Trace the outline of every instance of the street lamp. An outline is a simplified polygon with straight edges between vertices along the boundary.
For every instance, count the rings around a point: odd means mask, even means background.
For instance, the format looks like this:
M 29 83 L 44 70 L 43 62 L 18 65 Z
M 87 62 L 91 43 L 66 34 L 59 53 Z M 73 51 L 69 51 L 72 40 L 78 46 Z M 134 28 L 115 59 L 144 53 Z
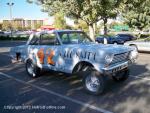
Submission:
M 11 35 L 11 39 L 12 37 L 12 26 L 11 22 L 12 18 L 12 6 L 15 4 L 10 2 L 6 4 L 9 6 L 10 19 L 10 25 Z

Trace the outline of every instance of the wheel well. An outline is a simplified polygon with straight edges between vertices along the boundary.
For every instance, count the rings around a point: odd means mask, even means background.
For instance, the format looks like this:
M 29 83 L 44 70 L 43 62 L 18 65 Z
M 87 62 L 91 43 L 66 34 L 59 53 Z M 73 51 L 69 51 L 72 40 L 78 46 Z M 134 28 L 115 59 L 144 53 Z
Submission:
M 74 67 L 72 72 L 75 73 L 79 72 L 79 71 L 83 70 L 83 68 L 88 66 L 89 67 L 94 67 L 91 63 L 84 61 L 80 61 L 82 62 L 77 63 L 75 67 Z
M 128 45 L 131 46 L 135 46 L 137 49 L 138 51 L 138 49 L 137 45 L 133 44 Z
M 128 46 L 137 46 L 135 44 L 131 44 Z

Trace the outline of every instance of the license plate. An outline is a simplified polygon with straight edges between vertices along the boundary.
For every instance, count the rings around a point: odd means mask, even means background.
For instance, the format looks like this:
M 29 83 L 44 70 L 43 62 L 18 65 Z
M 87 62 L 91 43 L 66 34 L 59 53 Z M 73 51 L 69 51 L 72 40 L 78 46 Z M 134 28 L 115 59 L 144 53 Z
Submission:
M 129 66 L 127 65 L 129 64 L 125 64 L 123 65 L 118 67 L 114 69 L 112 69 L 113 74 L 114 73 L 123 69 Z

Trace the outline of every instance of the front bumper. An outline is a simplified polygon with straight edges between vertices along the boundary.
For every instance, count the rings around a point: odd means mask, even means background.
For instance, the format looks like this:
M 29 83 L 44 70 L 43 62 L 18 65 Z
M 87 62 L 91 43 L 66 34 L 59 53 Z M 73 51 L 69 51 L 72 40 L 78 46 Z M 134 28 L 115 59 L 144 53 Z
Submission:
M 127 62 L 124 62 L 112 65 L 108 67 L 102 68 L 104 74 L 112 74 L 125 69 L 129 67 L 129 65 L 133 62 L 129 61 L 125 61 Z

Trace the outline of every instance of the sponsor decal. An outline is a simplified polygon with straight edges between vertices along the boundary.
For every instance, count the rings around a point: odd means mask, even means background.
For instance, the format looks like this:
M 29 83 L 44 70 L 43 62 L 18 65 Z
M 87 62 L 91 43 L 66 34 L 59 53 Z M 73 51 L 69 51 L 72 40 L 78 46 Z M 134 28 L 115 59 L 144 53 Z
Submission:
M 96 53 L 88 51 L 78 51 L 74 53 L 72 52 L 74 51 L 69 50 L 67 51 L 66 51 L 62 53 L 58 54 L 65 59 L 66 58 L 72 58 L 75 54 L 75 57 L 77 57 L 81 59 L 89 59 L 87 60 L 91 59 L 89 60 L 95 60 L 96 58 Z
M 67 50 L 69 51 L 60 52 L 59 55 L 60 56 L 65 60 L 68 59 L 72 59 L 73 57 L 74 56 L 79 58 L 82 59 L 95 60 L 96 58 L 96 53 L 95 52 L 85 51 L 80 51 L 74 52 L 71 50 Z M 54 66 L 55 65 L 55 61 L 53 59 L 55 55 L 55 51 L 49 48 L 46 50 L 46 54 L 44 54 L 44 48 L 42 48 L 38 50 L 37 55 L 40 62 L 40 64 L 44 64 L 44 59 L 47 58 L 46 60 L 47 64 L 53 65 Z

